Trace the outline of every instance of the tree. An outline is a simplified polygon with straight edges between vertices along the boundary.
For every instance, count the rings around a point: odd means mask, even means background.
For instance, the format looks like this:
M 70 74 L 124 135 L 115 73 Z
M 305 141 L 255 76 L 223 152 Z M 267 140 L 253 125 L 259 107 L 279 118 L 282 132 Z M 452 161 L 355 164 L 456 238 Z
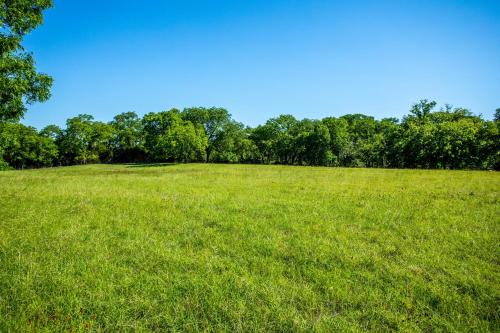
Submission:
M 272 148 L 279 163 L 284 164 L 294 164 L 297 158 L 297 152 L 294 143 L 295 139 L 298 134 L 296 130 L 299 123 L 295 117 L 291 115 L 281 115 L 276 118 L 269 119 L 267 123 L 273 130 L 274 136 L 274 140 L 272 140 Z
M 400 162 L 400 153 L 398 143 L 401 127 L 397 118 L 385 118 L 377 123 L 377 138 L 378 146 L 376 149 L 376 158 L 378 162 L 375 166 L 380 167 L 398 167 Z
M 409 116 L 404 118 L 400 133 L 400 138 L 397 144 L 401 149 L 401 166 L 415 168 L 475 168 L 482 164 L 479 159 L 480 132 L 483 121 L 480 117 L 473 116 L 469 110 L 462 108 L 453 108 L 449 105 L 437 112 L 411 112 L 426 116 Z M 422 103 L 420 109 L 432 110 L 435 104 Z
M 186 162 L 202 160 L 205 158 L 205 154 L 208 143 L 204 128 L 199 123 L 195 125 L 191 121 L 182 119 L 180 112 L 176 108 L 171 110 L 157 113 L 149 113 L 144 116 L 143 120 L 146 152 L 151 160 L 156 161 L 179 161 Z
M 168 146 L 167 146 L 165 137 L 167 133 L 168 128 L 172 126 L 174 122 L 178 122 L 181 120 L 179 115 L 180 111 L 176 109 L 170 109 L 172 110 L 156 113 L 152 112 L 145 115 L 142 120 L 143 126 L 146 153 L 150 161 L 164 161 L 168 159 L 169 155 Z
M 182 121 L 178 123 L 175 123 L 169 127 L 166 134 L 164 143 L 167 147 L 168 152 L 167 157 L 171 159 L 175 162 L 180 161 L 184 163 L 203 160 L 203 159 L 207 145 L 207 138 L 202 127 L 197 127 L 189 121 Z
M 138 162 L 144 159 L 145 156 L 144 145 L 143 124 L 141 120 L 135 112 L 126 112 L 115 116 L 113 120 L 109 123 L 114 129 L 114 135 L 112 142 L 114 153 L 114 160 L 120 162 Z
M 114 131 L 113 126 L 100 122 L 94 121 L 93 116 L 82 114 L 67 120 L 67 126 L 59 140 L 57 141 L 59 145 L 63 164 L 82 164 L 102 162 L 110 162 L 112 158 L 112 142 Z
M 45 137 L 51 138 L 55 141 L 56 141 L 63 135 L 63 131 L 62 130 L 59 126 L 55 125 L 49 125 L 45 127 L 40 131 L 40 135 L 44 136 Z
M 465 108 L 456 108 L 448 104 L 434 112 L 436 103 L 423 100 L 412 106 L 408 116 L 404 117 L 401 122 L 395 118 L 376 119 L 362 114 L 348 114 L 338 118 L 328 117 L 320 121 L 308 119 L 298 120 L 291 115 L 280 115 L 253 129 L 233 120 L 225 109 L 215 108 L 189 108 L 182 112 L 177 109 L 156 113 L 147 113 L 142 120 L 133 112 L 120 113 L 108 124 L 96 121 L 89 115 L 82 115 L 69 119 L 64 130 L 52 124 L 38 132 L 33 128 L 22 125 L 14 121 L 0 122 L 0 169 L 37 167 L 63 164 L 67 165 L 117 161 L 122 162 L 136 162 L 161 161 L 182 162 L 205 161 L 228 163 L 276 163 L 292 165 L 311 165 L 459 169 L 470 168 L 500 170 L 500 123 L 497 112 L 494 120 L 486 121 Z
M 211 108 L 196 107 L 192 108 L 187 108 L 182 111 L 182 119 L 190 121 L 195 125 L 202 125 L 205 131 L 208 141 L 206 148 L 206 161 L 209 162 L 212 154 L 216 148 L 218 141 L 224 130 L 225 125 L 231 121 L 231 116 L 226 109 L 213 107 Z
M 293 144 L 293 148 L 298 164 L 300 165 L 304 163 L 308 165 L 330 165 L 334 154 L 329 150 L 330 144 L 330 134 L 327 126 L 320 121 L 304 119 L 294 126 Z
M 214 143 L 214 149 L 211 160 L 215 162 L 232 163 L 241 163 L 255 160 L 256 148 L 252 141 L 249 138 L 250 131 L 241 123 L 234 121 L 230 121 L 224 125 L 223 130 Z
M 477 142 L 478 146 L 478 159 L 480 163 L 477 167 L 481 168 L 488 169 L 500 170 L 500 121 L 488 121 L 481 124 L 481 128 L 478 134 L 478 138 Z
M 52 138 L 39 135 L 35 128 L 22 125 L 18 123 L 5 122 L 0 124 L 0 160 L 4 161 L 1 168 L 5 168 L 5 162 L 12 167 L 20 169 L 38 167 L 51 166 L 57 163 L 58 153 L 57 147 Z
M 330 150 L 332 153 L 332 165 L 337 166 L 346 166 L 351 165 L 354 157 L 352 146 L 349 135 L 349 125 L 347 120 L 343 118 L 328 117 L 322 120 L 326 127 L 328 128 L 330 136 Z
M 376 129 L 377 123 L 373 117 L 360 114 L 347 114 L 339 118 L 347 121 L 348 143 L 344 160 L 345 166 L 365 166 L 370 167 L 375 166 L 373 157 L 378 146 L 375 142 L 381 138 L 375 139 Z
M 267 122 L 266 124 L 257 126 L 250 135 L 250 138 L 257 148 L 257 158 L 260 163 L 264 163 L 268 164 L 273 162 L 276 157 L 275 145 L 276 135 L 276 127 L 271 123 Z
M 89 150 L 95 154 L 99 158 L 95 162 L 108 163 L 113 160 L 113 139 L 115 136 L 115 130 L 111 125 L 101 122 L 96 121 L 91 123 L 91 134 Z
M 93 120 L 93 116 L 82 114 L 67 120 L 65 129 L 60 139 L 59 144 L 61 156 L 63 164 L 86 164 L 89 162 L 97 161 L 98 157 L 89 150 L 92 133 L 91 124 Z
M 46 101 L 50 96 L 50 88 L 52 84 L 52 78 L 36 71 L 34 58 L 31 53 L 26 52 L 21 43 L 24 36 L 43 22 L 42 11 L 52 6 L 52 0 L 0 0 L 0 121 L 12 120 L 16 121 L 23 117 L 26 110 L 26 104 Z
M 437 103 L 434 101 L 429 101 L 426 99 L 424 99 L 419 101 L 419 102 L 414 104 L 410 110 L 410 114 L 409 118 L 415 118 L 419 122 L 424 122 L 429 114 L 430 114 L 436 105 Z

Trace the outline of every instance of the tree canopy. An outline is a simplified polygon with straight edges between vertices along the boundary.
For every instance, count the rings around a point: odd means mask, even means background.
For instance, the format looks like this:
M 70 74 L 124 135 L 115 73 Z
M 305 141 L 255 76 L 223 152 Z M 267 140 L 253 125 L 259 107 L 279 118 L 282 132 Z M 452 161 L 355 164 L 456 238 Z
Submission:
M 148 113 L 141 118 L 135 112 L 126 112 L 118 115 L 108 123 L 97 121 L 90 115 L 83 114 L 68 120 L 64 129 L 51 124 L 38 132 L 34 128 L 11 122 L 4 122 L 0 128 L 0 168 L 12 167 L 19 168 L 94 163 L 129 162 L 201 162 L 224 163 L 253 163 L 358 167 L 458 169 L 500 169 L 500 123 L 498 117 L 493 120 L 485 120 L 464 108 L 454 108 L 448 104 L 436 111 L 436 102 L 423 100 L 410 107 L 409 114 L 402 119 L 388 118 L 378 120 L 373 117 L 361 114 L 349 114 L 339 117 L 328 117 L 319 120 L 307 119 L 298 120 L 292 115 L 281 115 L 253 128 L 247 126 L 234 120 L 228 111 L 222 108 L 207 108 L 199 107 Z
M 50 88 L 52 84 L 52 78 L 45 74 L 37 72 L 33 55 L 25 50 L 22 44 L 23 37 L 43 22 L 43 10 L 52 7 L 52 0 L 0 0 L 0 121 L 16 121 L 23 117 L 26 110 L 26 104 L 46 101 L 50 96 Z

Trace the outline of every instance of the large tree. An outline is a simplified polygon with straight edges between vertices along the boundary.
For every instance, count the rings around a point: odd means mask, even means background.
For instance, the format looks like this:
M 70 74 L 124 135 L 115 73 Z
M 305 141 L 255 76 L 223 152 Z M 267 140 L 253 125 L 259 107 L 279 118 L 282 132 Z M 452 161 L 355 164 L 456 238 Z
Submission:
M 0 0 L 0 121 L 16 121 L 23 117 L 26 110 L 26 104 L 46 101 L 50 96 L 50 88 L 52 84 L 52 78 L 45 74 L 37 72 L 32 54 L 26 51 L 22 45 L 22 38 L 43 22 L 42 11 L 52 6 L 52 0 Z
M 249 136 L 250 133 L 248 128 L 245 128 L 244 124 L 232 120 L 224 125 L 222 133 L 218 137 L 214 144 L 214 150 L 212 154 L 211 161 L 215 162 L 232 163 L 239 163 L 252 161 L 255 156 L 255 152 L 256 148 Z
M 49 166 L 57 164 L 58 152 L 56 144 L 52 138 L 39 134 L 35 128 L 26 126 L 19 123 L 4 122 L 0 124 L 0 169 L 5 168 L 5 162 L 12 167 L 22 169 L 27 168 Z
M 226 109 L 214 107 L 209 108 L 199 107 L 185 108 L 182 113 L 182 118 L 192 122 L 195 126 L 202 125 L 205 131 L 208 141 L 205 153 L 207 162 L 211 161 L 211 154 L 215 151 L 218 142 L 224 131 L 225 126 L 231 121 L 231 115 Z
M 144 116 L 143 120 L 146 151 L 151 161 L 162 161 L 187 162 L 204 160 L 206 149 L 208 142 L 203 126 L 199 123 L 194 124 L 190 121 L 182 118 L 179 110 L 175 109 L 157 113 L 149 113 Z
M 257 148 L 257 158 L 260 163 L 264 163 L 268 164 L 273 162 L 276 158 L 276 151 L 275 151 L 277 131 L 276 127 L 268 121 L 266 124 L 257 126 L 256 128 L 252 130 L 250 137 L 254 144 Z
M 114 161 L 125 162 L 137 162 L 143 160 L 145 156 L 144 147 L 143 125 L 141 120 L 135 112 L 126 112 L 115 116 L 113 120 L 109 123 L 115 130 L 113 142 L 114 156 Z
M 332 153 L 332 165 L 337 166 L 346 166 L 351 165 L 351 163 L 354 158 L 353 153 L 352 144 L 350 140 L 349 129 L 349 125 L 347 120 L 343 118 L 327 117 L 322 120 L 325 125 L 328 128 L 330 136 L 330 150 Z
M 112 143 L 114 135 L 114 129 L 111 125 L 96 121 L 92 116 L 85 114 L 81 114 L 76 117 L 67 120 L 67 125 L 60 138 L 56 140 L 59 146 L 63 164 L 82 164 L 104 162 L 110 162 L 112 158 Z

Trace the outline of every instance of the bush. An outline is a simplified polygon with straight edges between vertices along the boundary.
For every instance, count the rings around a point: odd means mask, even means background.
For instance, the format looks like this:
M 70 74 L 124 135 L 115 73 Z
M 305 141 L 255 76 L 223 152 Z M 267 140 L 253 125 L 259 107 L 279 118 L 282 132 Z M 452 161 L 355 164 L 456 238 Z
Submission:
M 5 162 L 0 156 L 0 171 L 11 170 L 12 168 L 7 164 L 9 163 Z

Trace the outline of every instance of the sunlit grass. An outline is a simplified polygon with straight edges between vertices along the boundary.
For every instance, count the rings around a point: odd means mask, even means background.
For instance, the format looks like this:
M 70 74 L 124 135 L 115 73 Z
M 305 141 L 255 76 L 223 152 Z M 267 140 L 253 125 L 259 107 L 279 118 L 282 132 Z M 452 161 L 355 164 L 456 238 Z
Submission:
M 149 166 L 123 165 L 96 165 L 0 173 L 0 331 L 232 331 L 359 331 L 363 330 L 452 331 L 495 331 L 499 330 L 500 278 L 500 173 L 490 172 L 317 168 L 306 167 L 189 164 Z

